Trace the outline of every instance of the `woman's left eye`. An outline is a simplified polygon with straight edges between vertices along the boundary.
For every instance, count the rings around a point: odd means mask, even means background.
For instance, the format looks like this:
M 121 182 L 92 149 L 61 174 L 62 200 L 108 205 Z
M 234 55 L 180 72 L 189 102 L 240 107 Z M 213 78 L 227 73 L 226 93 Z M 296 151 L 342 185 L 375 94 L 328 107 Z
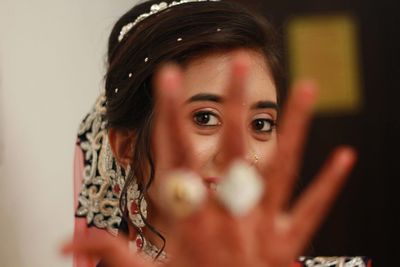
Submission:
M 253 130 L 254 130 L 257 132 L 266 133 L 271 133 L 275 125 L 275 123 L 273 120 L 269 119 L 255 119 L 251 124 Z

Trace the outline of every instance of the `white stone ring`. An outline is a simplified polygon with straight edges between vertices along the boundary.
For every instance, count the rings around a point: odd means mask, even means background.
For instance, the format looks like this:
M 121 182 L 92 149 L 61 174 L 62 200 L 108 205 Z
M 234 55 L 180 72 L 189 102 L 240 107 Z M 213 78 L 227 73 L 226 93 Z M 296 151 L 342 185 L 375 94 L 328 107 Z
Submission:
M 232 163 L 227 172 L 218 186 L 216 192 L 217 198 L 230 213 L 235 216 L 243 216 L 249 213 L 259 202 L 265 190 L 265 185 L 263 180 L 254 166 L 249 165 L 248 163 L 242 160 L 237 160 Z

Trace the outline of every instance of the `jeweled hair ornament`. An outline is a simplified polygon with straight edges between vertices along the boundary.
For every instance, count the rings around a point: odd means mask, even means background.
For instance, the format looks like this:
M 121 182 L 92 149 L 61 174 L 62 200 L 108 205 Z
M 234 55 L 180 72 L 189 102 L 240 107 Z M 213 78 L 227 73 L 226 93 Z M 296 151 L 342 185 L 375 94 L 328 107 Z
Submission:
M 179 1 L 174 1 L 169 4 L 165 2 L 160 2 L 159 4 L 155 4 L 151 6 L 150 11 L 147 13 L 142 14 L 138 17 L 132 22 L 129 23 L 122 27 L 118 39 L 119 42 L 121 42 L 128 32 L 135 26 L 139 23 L 147 18 L 164 10 L 172 7 L 188 3 L 201 2 L 217 2 L 221 0 L 181 0 Z

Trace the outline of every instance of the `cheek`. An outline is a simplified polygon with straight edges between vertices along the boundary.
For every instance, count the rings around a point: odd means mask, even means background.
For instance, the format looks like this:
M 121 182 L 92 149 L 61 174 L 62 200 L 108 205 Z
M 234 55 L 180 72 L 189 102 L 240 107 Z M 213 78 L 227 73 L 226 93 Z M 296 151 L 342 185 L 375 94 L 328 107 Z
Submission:
M 190 138 L 191 138 L 193 152 L 193 156 L 196 160 L 198 164 L 202 167 L 206 166 L 212 162 L 216 155 L 218 147 L 219 141 L 219 134 L 205 135 L 201 135 L 196 133 L 192 133 Z
M 193 131 L 194 132 L 189 133 L 189 136 L 192 146 L 193 157 L 198 165 L 202 171 L 206 170 L 213 169 L 212 164 L 217 152 L 219 139 L 219 134 L 215 133 L 210 135 L 202 135 L 197 133 Z M 156 165 L 155 178 L 152 185 L 149 190 L 148 194 L 152 202 L 159 197 L 160 186 L 162 186 L 161 180 L 168 174 L 168 170 Z

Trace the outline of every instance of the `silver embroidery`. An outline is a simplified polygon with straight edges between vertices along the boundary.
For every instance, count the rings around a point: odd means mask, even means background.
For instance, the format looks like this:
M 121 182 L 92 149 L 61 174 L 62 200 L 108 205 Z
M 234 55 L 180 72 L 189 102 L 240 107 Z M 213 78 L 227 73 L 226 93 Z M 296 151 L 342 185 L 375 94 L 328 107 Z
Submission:
M 111 149 L 109 145 L 108 136 L 104 116 L 106 111 L 105 106 L 106 97 L 103 93 L 97 100 L 93 109 L 81 124 L 78 131 L 78 136 L 82 136 L 82 140 L 79 144 L 84 153 L 85 163 L 82 188 L 78 198 L 79 204 L 76 214 L 82 217 L 86 216 L 87 224 L 92 224 L 98 228 L 105 229 L 114 235 L 117 235 L 119 225 L 121 221 L 121 213 L 119 209 L 119 200 L 122 187 L 124 184 L 124 178 L 112 155 Z
M 106 112 L 105 104 L 106 98 L 103 92 L 97 100 L 93 108 L 84 120 L 79 127 L 78 134 L 80 142 L 79 144 L 84 154 L 85 164 L 83 174 L 83 183 L 81 191 L 78 198 L 79 204 L 76 215 L 80 217 L 86 217 L 87 224 L 106 230 L 114 235 L 118 235 L 118 229 L 122 219 L 122 215 L 119 208 L 119 201 L 122 189 L 125 183 L 125 178 L 120 167 L 116 162 L 112 154 L 111 148 L 109 144 L 108 136 L 104 117 Z M 143 198 L 140 206 L 138 202 L 140 194 L 137 183 L 134 181 L 128 189 L 127 198 L 129 217 L 132 223 L 139 227 L 146 227 L 143 219 L 138 210 L 133 210 L 133 207 L 140 207 L 142 216 L 147 218 L 147 204 Z M 158 248 L 145 239 L 144 240 L 138 235 L 135 241 L 131 242 L 137 247 L 143 247 L 142 251 L 146 257 L 155 258 L 159 252 Z M 163 251 L 158 259 L 163 261 L 167 256 Z M 138 240 L 143 244 L 138 246 Z
M 300 258 L 300 260 L 304 262 L 306 267 L 366 267 L 365 263 L 361 257 L 316 257 L 314 258 L 310 258 L 306 259 L 304 258 Z
M 147 203 L 142 198 L 141 204 L 140 206 L 139 201 L 140 191 L 138 190 L 138 186 L 135 182 L 128 190 L 127 199 L 129 215 L 129 217 L 133 224 L 137 226 L 142 228 L 145 227 L 145 224 L 142 218 L 142 217 L 138 211 L 139 206 L 141 210 L 141 213 L 146 219 L 147 215 Z M 135 212 L 132 207 L 137 207 Z

